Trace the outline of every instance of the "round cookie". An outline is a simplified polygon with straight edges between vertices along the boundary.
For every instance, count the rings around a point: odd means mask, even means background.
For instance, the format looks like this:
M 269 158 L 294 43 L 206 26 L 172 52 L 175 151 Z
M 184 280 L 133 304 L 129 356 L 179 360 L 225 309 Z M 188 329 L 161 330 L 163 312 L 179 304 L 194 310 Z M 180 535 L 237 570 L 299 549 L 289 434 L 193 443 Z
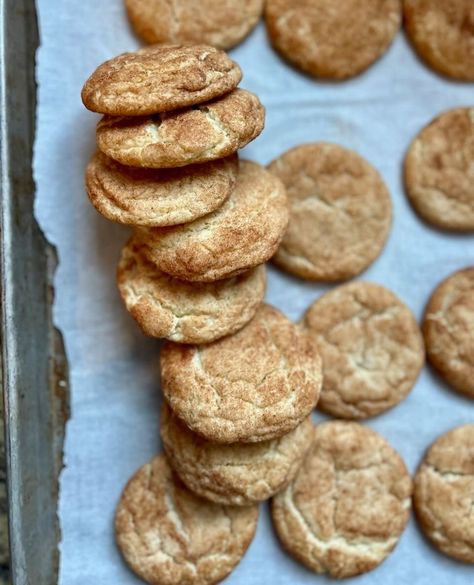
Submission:
M 291 431 L 309 415 L 317 402 L 321 384 L 321 362 L 315 343 L 302 331 L 277 310 L 269 305 L 261 305 L 253 319 L 237 333 L 204 346 L 185 346 L 167 342 L 161 349 L 161 384 L 164 395 L 176 415 L 194 432 L 214 443 L 255 442 L 273 439 Z
M 209 213 L 220 207 L 235 186 L 238 170 L 238 158 L 236 154 L 211 162 L 174 169 L 144 169 L 123 166 L 97 151 L 89 162 L 86 172 L 86 189 L 90 200 L 98 212 L 108 219 L 123 224 L 153 227 L 175 225 L 192 221 Z
M 257 23 L 262 13 L 264 0 L 174 0 L 170 4 L 169 0 L 125 0 L 128 16 L 133 27 L 138 35 L 145 41 L 149 43 L 177 42 L 188 43 L 206 43 L 222 49 L 229 49 L 240 43 L 247 36 Z
M 212 585 L 221 581 L 234 569 L 243 556 L 254 536 L 258 518 L 258 506 L 240 507 L 222 506 L 208 502 L 196 496 L 186 488 L 172 472 L 165 457 L 160 455 L 141 467 L 126 485 L 116 510 L 115 523 L 116 540 L 126 562 L 137 575 L 152 585 Z
M 431 67 L 442 74 L 459 80 L 474 81 L 474 6 L 471 0 L 404 0 L 404 20 L 405 28 L 410 39 L 419 56 Z
M 313 428 L 310 416 L 293 430 L 279 438 L 255 443 L 236 443 L 229 445 L 221 445 L 209 442 L 192 432 L 173 413 L 168 405 L 163 402 L 160 429 L 163 445 L 172 466 L 189 489 L 206 499 L 222 504 L 246 506 L 269 498 L 282 489 L 293 479 L 311 443 Z
M 200 344 L 210 342 L 239 330 L 252 318 L 263 300 L 266 286 L 266 275 L 265 266 L 261 265 L 231 279 L 218 281 L 214 283 L 193 284 L 175 279 L 160 271 L 156 266 L 145 259 L 138 244 L 132 238 L 123 249 L 117 273 L 118 286 L 126 307 L 146 335 L 153 337 L 164 337 L 175 342 Z
M 383 562 L 395 547 L 408 521 L 411 502 L 412 481 L 403 461 L 397 452 L 377 433 L 356 423 L 340 421 L 331 421 L 316 425 L 312 445 L 296 476 L 287 488 L 272 499 L 272 519 L 278 536 L 287 551 L 310 569 L 318 573 L 328 573 L 331 577 L 342 578 L 358 575 L 373 569 Z
M 474 267 L 470 267 L 453 274 L 442 282 L 433 293 L 426 307 L 423 325 L 423 332 L 426 345 L 427 355 L 430 362 L 438 372 L 453 388 L 469 397 L 474 399 Z
M 474 489 L 474 423 L 454 429 L 439 437 L 428 450 L 415 476 L 414 505 L 416 516 L 424 533 L 439 550 L 453 558 L 474 564 L 474 508 L 472 504 Z
M 137 229 L 137 240 L 142 244 L 145 256 L 163 271 L 177 278 L 190 281 L 210 282 L 237 275 L 250 268 L 265 262 L 275 253 L 287 227 L 288 219 L 288 208 L 285 190 L 281 181 L 256 163 L 241 160 L 235 189 L 223 205 L 213 213 L 191 223 L 167 228 Z
M 104 116 L 98 124 L 96 136 L 98 148 L 114 160 L 126 165 L 151 168 L 164 168 L 177 167 L 219 159 L 232 154 L 257 137 L 263 129 L 265 113 L 262 105 L 254 94 L 245 90 L 237 89 L 223 97 L 212 102 L 179 111 L 137 118 Z
M 392 42 L 400 26 L 401 20 L 401 7 L 400 0 L 339 0 L 336 8 L 333 0 L 267 0 L 265 10 L 267 30 L 271 42 L 277 51 L 291 63 L 313 76 L 330 79 L 345 79 L 361 73 L 384 54 Z
M 374 416 L 386 411 L 405 399 L 415 383 L 424 362 L 424 350 L 422 336 L 417 323 L 409 309 L 390 291 L 378 285 L 367 282 L 354 282 L 329 291 L 311 305 L 304 316 L 303 325 L 317 344 L 322 358 L 324 377 L 318 408 L 335 417 L 358 419 Z
M 100 65 L 85 83 L 81 94 L 84 105 L 92 111 L 115 116 L 142 116 L 186 107 L 205 102 L 221 96 L 235 89 L 242 77 L 242 73 L 238 65 L 223 52 L 205 45 L 184 46 L 176 45 L 166 45 L 146 48 L 133 53 L 124 53 Z
M 414 208 L 423 219 L 439 228 L 460 231 L 474 231 L 474 108 L 457 108 L 445 112 L 436 118 L 420 132 L 411 145 L 406 156 L 404 167 L 406 191 Z
M 324 281 L 333 281 L 351 278 L 365 269 L 378 257 L 387 239 L 391 224 L 392 210 L 390 195 L 379 173 L 367 162 L 355 152 L 333 144 L 318 143 L 299 146 L 288 151 L 270 164 L 268 169 L 281 179 L 286 188 L 290 206 L 290 219 L 287 231 L 274 258 L 275 263 L 292 274 L 311 280 Z

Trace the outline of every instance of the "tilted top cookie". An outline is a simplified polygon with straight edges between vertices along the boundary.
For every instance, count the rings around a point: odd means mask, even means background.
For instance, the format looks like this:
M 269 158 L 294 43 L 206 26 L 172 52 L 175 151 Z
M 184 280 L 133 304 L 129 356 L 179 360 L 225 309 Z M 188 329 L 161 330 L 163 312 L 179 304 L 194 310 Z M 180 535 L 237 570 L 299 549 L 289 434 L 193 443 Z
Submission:
M 265 112 L 257 96 L 245 90 L 237 89 L 223 97 L 212 102 L 175 112 L 158 114 L 154 116 L 136 118 L 104 116 L 97 126 L 97 144 L 99 149 L 112 158 L 126 165 L 154 168 L 176 167 L 218 159 L 232 154 L 257 137 L 263 131 Z
M 149 43 L 175 42 L 191 43 L 202 42 L 224 49 L 229 49 L 238 44 L 254 27 L 262 13 L 264 0 L 172 0 L 125 0 L 129 18 L 137 34 Z
M 474 399 L 474 266 L 454 273 L 447 278 L 436 288 L 429 301 L 425 310 L 423 329 L 428 358 L 430 362 L 444 379 L 454 388 Z
M 414 504 L 417 518 L 425 534 L 439 550 L 452 557 L 470 563 L 474 563 L 474 508 L 472 504 L 474 491 L 474 423 L 453 429 L 439 437 L 428 450 L 417 472 L 415 479 Z
M 165 45 L 145 48 L 133 53 L 125 53 L 100 65 L 86 82 L 81 93 L 84 105 L 92 111 L 115 116 L 142 116 L 192 106 L 221 96 L 233 90 L 241 80 L 242 73 L 238 65 L 223 52 L 206 45 Z
M 267 0 L 265 9 L 266 23 L 270 39 L 275 48 L 290 62 L 315 77 L 342 79 L 356 75 L 366 69 L 387 50 L 400 26 L 401 20 L 401 7 L 400 0 L 338 0 L 336 4 L 334 0 Z
M 173 411 L 192 431 L 215 443 L 256 442 L 279 437 L 289 432 L 305 419 L 317 403 L 321 384 L 321 363 L 315 343 L 302 331 L 277 310 L 269 305 L 262 305 L 248 325 L 237 333 L 205 346 L 186 346 L 169 343 L 164 344 L 161 351 L 161 370 L 162 390 Z
M 474 108 L 456 108 L 443 113 L 437 117 L 419 133 L 409 148 L 405 161 L 405 182 L 408 195 L 416 211 L 428 222 L 440 228 L 459 231 L 474 231 Z
M 472 0 L 404 0 L 404 22 L 407 33 L 420 57 L 426 61 L 429 65 L 440 73 L 459 80 L 474 81 L 474 5 Z
M 208 502 L 196 496 L 186 488 L 172 472 L 164 455 L 157 457 L 139 469 L 126 485 L 116 510 L 115 527 L 117 543 L 127 563 L 136 574 L 152 585 L 214 585 L 226 577 L 240 561 L 254 536 L 258 518 L 258 506 L 238 507 L 222 506 Z
M 290 206 L 290 220 L 287 230 L 274 259 L 277 264 L 289 272 L 310 280 L 331 281 L 349 278 L 359 273 L 372 263 L 380 253 L 388 236 L 391 223 L 392 209 L 390 195 L 379 173 L 357 153 L 334 144 L 317 143 L 301 145 L 288 151 L 269 165 L 269 170 L 281 179 L 286 187 Z
M 288 222 L 288 208 L 285 190 L 281 181 L 258 164 L 241 160 L 236 187 L 224 204 L 214 212 L 191 223 L 168 228 L 137 229 L 137 239 L 143 246 L 143 254 L 163 271 L 183 280 L 208 282 L 234 276 L 252 267 L 265 262 L 274 254 L 282 238 Z
M 395 547 L 408 521 L 411 502 L 412 481 L 403 461 L 397 452 L 377 433 L 356 423 L 337 421 L 330 421 L 316 426 L 312 446 L 295 478 L 287 488 L 274 497 L 272 504 L 272 517 L 276 531 L 283 545 L 295 558 L 317 573 L 327 573 L 332 577 L 341 578 L 353 576 L 369 571 L 381 564 Z
M 313 425 L 309 417 L 287 434 L 273 440 L 254 443 L 235 443 L 228 445 L 217 444 L 206 440 L 193 433 L 171 410 L 169 406 L 164 402 L 161 415 L 160 430 L 164 448 L 168 455 L 170 463 L 183 481 L 192 491 L 209 500 L 219 503 L 233 505 L 249 505 L 269 498 L 282 489 L 292 480 L 311 444 Z
M 416 320 L 408 308 L 390 291 L 381 286 L 367 282 L 355 282 L 331 290 L 313 303 L 304 316 L 303 325 L 317 343 L 322 357 L 324 373 L 323 387 L 318 407 L 332 416 L 357 419 L 377 415 L 396 405 L 406 397 L 414 385 L 424 362 L 424 350 L 422 336 Z

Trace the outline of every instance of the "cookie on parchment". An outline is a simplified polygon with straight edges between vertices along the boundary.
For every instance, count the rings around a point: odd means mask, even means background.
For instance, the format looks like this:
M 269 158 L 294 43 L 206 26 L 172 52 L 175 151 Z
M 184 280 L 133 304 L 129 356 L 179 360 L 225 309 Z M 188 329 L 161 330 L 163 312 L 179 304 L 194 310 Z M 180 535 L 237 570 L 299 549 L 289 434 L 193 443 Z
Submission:
M 474 108 L 457 108 L 442 113 L 420 132 L 409 148 L 404 164 L 406 190 L 412 205 L 422 218 L 439 228 L 458 231 L 474 231 Z
M 193 433 L 172 411 L 165 401 L 162 407 L 160 430 L 163 445 L 172 466 L 189 489 L 207 499 L 218 503 L 232 505 L 249 505 L 269 498 L 282 489 L 292 480 L 310 446 L 314 428 L 310 416 L 287 434 L 273 440 L 254 443 L 234 443 L 230 445 L 223 445 L 210 442 Z
M 286 489 L 275 496 L 272 501 L 272 519 L 278 536 L 287 551 L 310 569 L 318 573 L 327 573 L 332 577 L 341 578 L 353 576 L 369 571 L 381 564 L 395 547 L 408 521 L 411 502 L 412 482 L 403 460 L 384 438 L 373 431 L 356 423 L 340 421 L 330 421 L 316 426 L 312 445 L 295 478 Z
M 422 335 L 415 319 L 408 307 L 401 302 L 395 294 L 383 287 L 370 282 L 354 282 L 336 288 L 326 293 L 312 304 L 306 312 L 302 324 L 318 345 L 323 364 L 323 385 L 318 406 L 321 410 L 335 417 L 358 419 L 374 416 L 391 408 L 406 398 L 415 383 L 424 362 L 424 351 Z
M 248 269 L 265 262 L 275 253 L 287 227 L 288 219 L 288 205 L 285 189 L 280 180 L 255 162 L 241 161 L 235 189 L 221 207 L 212 213 L 191 223 L 167 228 L 137 229 L 137 239 L 143 246 L 143 254 L 163 271 L 177 278 L 190 281 L 210 282 L 237 275 Z
M 453 274 L 444 280 L 433 293 L 425 310 L 423 329 L 428 359 L 445 381 L 458 391 L 474 399 L 474 267 L 470 267 Z
M 474 5 L 472 0 L 404 0 L 404 24 L 409 38 L 420 57 L 433 69 L 446 76 L 465 81 L 474 81 Z
M 245 90 L 237 89 L 223 97 L 211 102 L 182 110 L 141 117 L 122 117 L 104 116 L 98 124 L 96 136 L 98 148 L 111 158 L 125 165 L 153 168 L 162 168 L 177 167 L 219 159 L 232 154 L 257 137 L 263 131 L 265 111 L 256 95 Z
M 237 333 L 204 346 L 185 346 L 166 342 L 161 349 L 161 386 L 166 399 L 176 415 L 194 432 L 214 443 L 257 442 L 280 437 L 294 429 L 310 414 L 318 400 L 321 383 L 321 362 L 315 342 L 274 307 L 265 304 L 260 306 L 254 318 Z
M 338 0 L 336 4 L 333 0 L 267 0 L 265 8 L 266 23 L 270 41 L 283 57 L 304 71 L 316 77 L 332 79 L 345 79 L 361 73 L 384 54 L 392 42 L 400 26 L 401 20 L 401 0 Z
M 86 189 L 90 200 L 98 212 L 108 219 L 119 223 L 140 226 L 160 227 L 180 224 L 192 221 L 215 210 L 221 206 L 235 186 L 238 172 L 238 158 L 236 154 L 214 161 L 197 165 L 191 165 L 177 169 L 146 169 L 124 166 L 98 151 L 91 159 L 86 169 Z
M 118 286 L 126 307 L 146 335 L 153 337 L 163 337 L 178 343 L 207 343 L 238 331 L 252 318 L 263 300 L 266 286 L 266 275 L 265 266 L 261 265 L 233 278 L 212 283 L 191 283 L 175 279 L 160 271 L 156 266 L 145 259 L 138 244 L 132 238 L 123 249 L 117 273 Z
M 84 105 L 92 111 L 115 116 L 142 116 L 187 107 L 217 98 L 235 89 L 242 77 L 242 73 L 238 65 L 223 52 L 206 45 L 183 46 L 179 45 L 166 45 L 145 48 L 133 53 L 125 53 L 101 64 L 85 83 L 81 94 Z
M 128 16 L 133 27 L 138 35 L 148 43 L 178 42 L 187 43 L 205 43 L 224 49 L 230 49 L 242 41 L 255 26 L 262 13 L 264 0 L 172 0 L 125 0 Z
M 287 231 L 274 258 L 275 263 L 289 272 L 309 280 L 328 281 L 348 279 L 364 270 L 379 256 L 389 233 L 392 215 L 392 207 L 389 193 L 379 173 L 364 159 L 355 152 L 334 144 L 324 143 L 302 145 L 289 150 L 270 164 L 268 169 L 282 180 L 286 188 L 290 206 L 290 219 Z
M 456 559 L 474 564 L 474 508 L 472 504 L 474 491 L 474 423 L 453 429 L 436 440 L 428 450 L 415 476 L 414 505 L 416 516 L 425 534 L 440 551 Z
M 208 502 L 196 496 L 185 487 L 173 473 L 165 457 L 160 455 L 141 467 L 126 485 L 116 510 L 115 523 L 116 540 L 126 562 L 137 575 L 152 585 L 173 585 L 177 583 L 191 585 L 212 585 L 221 581 L 234 569 L 243 556 L 254 536 L 258 518 L 258 506 L 239 507 L 223 506 Z

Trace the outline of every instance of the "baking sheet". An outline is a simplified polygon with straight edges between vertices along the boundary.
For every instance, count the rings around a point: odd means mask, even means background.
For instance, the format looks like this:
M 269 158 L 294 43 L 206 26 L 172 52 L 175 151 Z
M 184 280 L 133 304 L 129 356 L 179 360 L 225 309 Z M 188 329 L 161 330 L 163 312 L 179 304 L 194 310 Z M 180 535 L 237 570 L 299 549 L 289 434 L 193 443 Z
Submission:
M 159 402 L 158 342 L 144 338 L 121 304 L 115 284 L 116 263 L 130 230 L 100 218 L 89 203 L 83 189 L 84 166 L 94 149 L 94 128 L 98 117 L 84 110 L 79 97 L 83 82 L 101 61 L 140 46 L 127 24 L 121 0 L 102 2 L 95 0 L 37 0 L 41 42 L 37 61 L 38 115 L 34 170 L 37 187 L 36 215 L 48 239 L 58 247 L 59 267 L 56 276 L 55 322 L 64 335 L 69 362 L 72 393 L 72 416 L 67 426 L 64 469 L 61 475 L 59 511 L 62 532 L 60 585 L 106 584 L 129 585 L 140 582 L 126 567 L 114 545 L 113 512 L 122 488 L 131 474 L 159 450 L 158 416 Z M 265 164 L 290 147 L 304 142 L 326 140 L 357 150 L 380 170 L 392 193 L 395 219 L 390 238 L 381 258 L 361 277 L 389 286 L 409 305 L 418 318 L 433 287 L 449 273 L 474 262 L 474 236 L 449 235 L 426 227 L 410 209 L 402 189 L 401 163 L 408 144 L 420 128 L 443 109 L 473 103 L 473 86 L 445 81 L 423 66 L 415 57 L 401 33 L 386 56 L 362 76 L 345 83 L 319 83 L 288 67 L 270 48 L 262 24 L 232 55 L 244 69 L 243 86 L 257 93 L 267 109 L 266 127 L 262 135 L 244 150 L 245 156 Z M 427 445 L 445 430 L 474 420 L 474 405 L 449 389 L 426 368 L 411 395 L 397 408 L 365 423 L 383 434 L 401 453 L 411 471 L 415 469 Z M 402 583 L 409 579 L 417 584 L 448 582 L 452 585 L 472 583 L 473 569 L 438 554 L 424 540 L 412 519 L 396 550 L 378 570 L 357 579 L 358 585 Z M 312 583 L 317 578 L 291 559 L 280 548 L 272 532 L 267 505 L 262 505 L 257 535 L 247 554 L 227 582 L 253 584 Z M 306 283 L 270 269 L 267 300 L 296 320 L 327 287 Z M 317 577 L 319 583 L 331 582 L 323 577 Z

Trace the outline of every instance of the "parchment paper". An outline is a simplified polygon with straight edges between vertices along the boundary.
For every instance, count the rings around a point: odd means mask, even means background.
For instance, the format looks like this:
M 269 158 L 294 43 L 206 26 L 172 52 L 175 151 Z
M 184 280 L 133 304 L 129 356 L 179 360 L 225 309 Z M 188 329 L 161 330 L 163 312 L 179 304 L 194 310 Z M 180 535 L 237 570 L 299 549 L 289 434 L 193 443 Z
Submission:
M 94 128 L 98 117 L 84 109 L 79 98 L 82 84 L 100 62 L 140 45 L 128 26 L 121 0 L 38 0 L 41 46 L 38 52 L 37 77 L 39 88 L 38 117 L 34 170 L 37 187 L 36 215 L 48 239 L 58 248 L 60 262 L 56 277 L 55 322 L 64 334 L 71 374 L 72 416 L 67 426 L 64 470 L 61 475 L 59 512 L 62 531 L 60 585 L 129 585 L 139 582 L 122 561 L 113 541 L 113 512 L 121 490 L 132 473 L 159 450 L 158 416 L 160 399 L 158 363 L 159 342 L 144 338 L 120 302 L 115 283 L 115 270 L 121 248 L 130 230 L 110 223 L 97 214 L 88 201 L 82 184 L 85 165 L 94 148 Z M 474 237 L 450 235 L 425 226 L 412 211 L 402 189 L 401 164 L 405 151 L 414 135 L 437 113 L 451 107 L 473 103 L 473 85 L 452 83 L 439 77 L 418 61 L 401 32 L 388 54 L 363 76 L 345 83 L 319 83 L 293 70 L 272 51 L 262 25 L 232 54 L 244 70 L 243 86 L 257 93 L 268 110 L 264 133 L 243 152 L 247 157 L 265 164 L 287 149 L 300 143 L 323 140 L 332 141 L 357 150 L 379 169 L 392 192 L 395 220 L 388 244 L 380 259 L 361 277 L 389 286 L 409 305 L 419 319 L 430 292 L 440 280 L 453 271 L 474 262 Z M 413 472 L 428 444 L 447 429 L 474 420 L 474 405 L 447 388 L 428 368 L 424 370 L 412 394 L 394 410 L 366 422 L 395 445 Z M 473 569 L 438 554 L 421 536 L 413 517 L 396 550 L 380 568 L 356 580 L 357 585 L 415 583 L 421 585 L 448 582 L 452 585 L 472 583 Z M 326 578 L 315 576 L 284 554 L 272 532 L 267 505 L 262 505 L 257 535 L 248 552 L 227 583 L 249 584 L 329 583 Z M 267 299 L 295 321 L 326 288 L 299 281 L 271 268 Z

